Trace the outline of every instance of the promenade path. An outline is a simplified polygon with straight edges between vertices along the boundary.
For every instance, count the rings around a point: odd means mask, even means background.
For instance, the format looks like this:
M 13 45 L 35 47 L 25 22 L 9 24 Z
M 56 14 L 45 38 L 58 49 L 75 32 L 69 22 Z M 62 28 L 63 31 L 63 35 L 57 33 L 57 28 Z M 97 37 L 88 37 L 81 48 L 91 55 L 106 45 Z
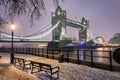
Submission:
M 39 61 L 44 63 L 48 63 L 52 65 L 53 66 L 59 66 L 60 68 L 60 79 L 55 79 L 58 80 L 120 80 L 120 72 L 111 71 L 105 70 L 94 68 L 92 68 L 87 66 L 74 64 L 72 63 L 60 63 L 56 60 L 49 59 L 35 56 L 31 55 L 21 54 L 15 54 L 15 56 L 21 57 L 33 60 L 35 61 Z M 21 69 L 17 67 L 13 67 L 15 66 L 9 64 L 10 62 L 10 53 L 1 53 L 0 51 L 0 56 L 2 56 L 2 58 L 0 60 L 0 80 L 49 80 L 49 76 L 46 73 L 42 72 L 32 74 L 30 73 L 30 69 L 25 69 L 25 71 L 24 71 Z

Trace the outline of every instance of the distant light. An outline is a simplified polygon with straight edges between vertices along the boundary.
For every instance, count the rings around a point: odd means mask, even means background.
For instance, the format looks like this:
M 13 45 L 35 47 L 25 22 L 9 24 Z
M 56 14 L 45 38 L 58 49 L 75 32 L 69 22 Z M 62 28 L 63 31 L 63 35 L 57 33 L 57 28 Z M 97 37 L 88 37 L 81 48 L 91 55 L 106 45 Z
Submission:
M 54 17 L 55 15 L 53 12 L 52 16 Z
M 84 20 L 83 24 L 85 25 L 86 23 Z
M 80 42 L 79 45 L 81 47 L 82 47 L 86 44 L 84 42 Z
M 60 15 L 60 11 L 59 10 L 57 14 Z

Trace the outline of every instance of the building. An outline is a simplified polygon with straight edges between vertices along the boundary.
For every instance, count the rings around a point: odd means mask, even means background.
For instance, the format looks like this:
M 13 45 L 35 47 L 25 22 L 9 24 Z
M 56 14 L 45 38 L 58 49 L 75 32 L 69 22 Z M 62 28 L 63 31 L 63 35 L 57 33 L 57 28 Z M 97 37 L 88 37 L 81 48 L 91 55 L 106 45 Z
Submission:
M 118 33 L 114 34 L 114 37 L 109 40 L 109 44 L 112 45 L 116 46 L 120 45 L 120 33 Z

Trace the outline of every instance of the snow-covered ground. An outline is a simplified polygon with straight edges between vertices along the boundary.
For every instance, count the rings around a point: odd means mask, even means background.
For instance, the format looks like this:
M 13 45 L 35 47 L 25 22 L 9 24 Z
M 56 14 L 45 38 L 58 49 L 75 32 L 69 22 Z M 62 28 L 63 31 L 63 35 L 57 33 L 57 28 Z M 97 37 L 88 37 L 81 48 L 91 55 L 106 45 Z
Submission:
M 53 66 L 59 66 L 60 68 L 60 79 L 56 79 L 59 80 L 120 80 L 120 72 L 111 71 L 105 70 L 94 68 L 89 67 L 87 66 L 74 64 L 72 63 L 60 63 L 56 60 L 49 59 L 35 56 L 22 54 L 15 54 L 15 56 L 21 57 L 25 57 L 24 58 L 33 60 L 42 62 L 50 64 Z M 30 69 L 26 69 L 25 71 L 22 70 L 18 67 L 14 67 L 13 65 L 9 65 L 10 57 L 10 53 L 0 53 L 0 54 L 2 57 L 0 60 L 0 80 L 49 80 L 49 76 L 46 73 L 42 72 L 31 74 L 30 73 Z M 56 78 L 56 77 L 57 76 L 53 77 Z M 6 74 L 8 75 L 5 75 Z

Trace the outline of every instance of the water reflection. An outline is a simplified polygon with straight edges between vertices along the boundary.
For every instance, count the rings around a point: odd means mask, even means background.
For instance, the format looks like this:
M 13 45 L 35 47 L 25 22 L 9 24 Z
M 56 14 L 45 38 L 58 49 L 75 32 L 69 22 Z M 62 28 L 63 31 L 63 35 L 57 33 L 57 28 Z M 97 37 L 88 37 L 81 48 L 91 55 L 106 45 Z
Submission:
M 93 57 L 94 55 L 93 60 L 94 62 L 99 63 L 109 64 L 110 60 L 109 55 L 110 57 L 110 52 L 111 50 L 113 54 L 113 51 L 117 48 L 97 48 L 97 49 L 93 51 Z M 80 60 L 92 61 L 91 60 L 91 52 L 90 51 L 86 51 L 85 53 L 82 51 L 80 51 Z M 120 64 L 116 63 L 112 57 L 112 64 L 118 66 L 120 66 Z
M 81 60 L 85 60 L 84 57 L 85 59 L 85 55 L 83 54 L 81 54 L 80 57 Z
M 108 63 L 109 61 L 109 48 L 97 48 L 98 52 L 94 53 L 95 56 L 99 56 L 95 58 L 95 61 L 98 62 L 102 63 L 100 62 L 104 63 Z M 105 52 L 103 52 L 104 50 Z M 106 51 L 107 51 L 108 52 L 106 52 Z

